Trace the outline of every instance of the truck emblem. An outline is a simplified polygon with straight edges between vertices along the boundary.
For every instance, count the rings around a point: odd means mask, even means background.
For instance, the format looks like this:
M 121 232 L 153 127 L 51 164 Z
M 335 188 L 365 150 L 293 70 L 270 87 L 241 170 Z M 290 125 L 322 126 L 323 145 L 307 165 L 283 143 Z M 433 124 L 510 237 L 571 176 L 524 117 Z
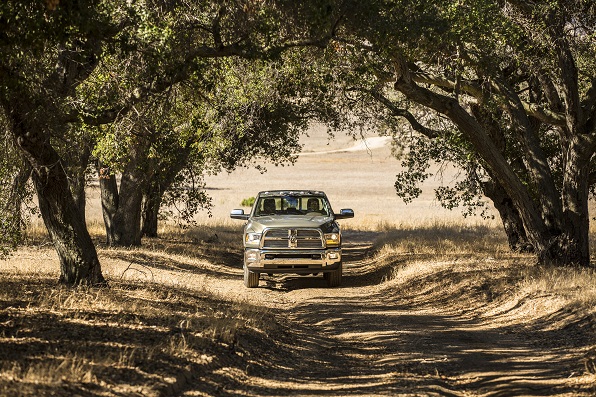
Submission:
M 293 229 L 289 229 L 288 231 L 289 237 L 289 248 L 297 248 L 298 243 L 297 230 Z

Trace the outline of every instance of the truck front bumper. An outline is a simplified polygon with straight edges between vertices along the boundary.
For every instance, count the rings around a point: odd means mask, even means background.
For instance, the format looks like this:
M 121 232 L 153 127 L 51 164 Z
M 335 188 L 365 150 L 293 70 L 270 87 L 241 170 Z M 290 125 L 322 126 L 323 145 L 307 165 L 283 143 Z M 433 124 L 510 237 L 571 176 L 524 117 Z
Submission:
M 270 250 L 250 249 L 245 249 L 244 258 L 245 265 L 251 272 L 262 273 L 291 273 L 302 274 L 326 272 L 330 272 L 336 270 L 339 266 L 341 262 L 341 249 L 337 248 L 320 250 Z

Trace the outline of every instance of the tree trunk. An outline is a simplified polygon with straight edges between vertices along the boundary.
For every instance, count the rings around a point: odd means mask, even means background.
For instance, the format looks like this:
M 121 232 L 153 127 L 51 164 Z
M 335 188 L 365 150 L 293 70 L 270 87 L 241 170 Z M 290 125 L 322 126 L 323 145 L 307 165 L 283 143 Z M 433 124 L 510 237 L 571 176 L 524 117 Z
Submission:
M 523 147 L 524 159 L 525 167 L 535 189 L 542 193 L 536 198 L 540 205 L 540 211 L 546 227 L 550 233 L 556 234 L 560 233 L 562 225 L 563 212 L 559 193 L 556 188 L 551 171 L 549 167 L 548 159 L 540 144 L 538 137 L 538 132 L 540 124 L 537 120 L 531 119 L 528 117 L 516 92 L 505 83 L 501 82 L 498 86 L 503 94 L 508 98 L 509 104 L 506 109 L 513 121 L 511 129 L 517 136 L 519 141 Z
M 534 202 L 531 193 L 518 177 L 482 126 L 454 99 L 431 91 L 415 84 L 412 79 L 405 60 L 397 58 L 395 89 L 403 93 L 407 98 L 449 117 L 474 147 L 476 151 L 488 165 L 490 174 L 500 184 L 511 199 L 523 222 L 524 229 L 540 262 L 561 265 L 589 265 L 589 217 L 588 213 L 589 167 L 595 144 L 591 135 L 579 133 L 579 128 L 568 128 L 569 141 L 565 155 L 563 188 L 560 194 L 547 190 L 539 190 L 538 194 L 556 196 L 540 199 L 542 206 Z M 558 216 L 555 202 L 562 199 L 562 214 L 558 215 L 563 219 L 554 221 L 548 217 Z M 554 222 L 559 226 L 555 231 L 551 226 Z M 543 205 L 548 201 L 551 205 Z
M 494 181 L 492 181 L 483 185 L 483 192 L 493 203 L 499 214 L 508 240 L 508 244 L 511 250 L 515 252 L 523 252 L 528 253 L 533 252 L 533 248 L 527 237 L 526 233 L 524 229 L 522 220 L 510 197 L 508 196 L 503 187 Z
M 100 163 L 98 163 L 98 169 L 102 214 L 106 231 L 106 244 L 109 246 L 117 245 L 116 240 L 116 232 L 114 222 L 114 217 L 118 208 L 119 199 L 117 183 L 115 175 L 111 173 L 109 167 L 105 167 Z
M 126 246 L 141 246 L 141 212 L 143 185 L 142 172 L 136 168 L 136 162 L 131 159 L 130 163 L 126 167 L 121 179 L 119 194 L 119 203 L 118 208 L 113 219 L 115 228 L 116 236 L 115 245 Z
M 12 129 L 19 147 L 32 168 L 32 177 L 38 198 L 40 212 L 58 255 L 61 267 L 60 282 L 70 285 L 94 285 L 105 284 L 95 247 L 87 230 L 85 223 L 81 217 L 72 195 L 66 174 L 62 166 L 62 159 L 46 139 L 33 131 L 25 130 L 23 121 L 14 111 L 11 115 Z
M 132 156 L 122 175 L 119 190 L 115 176 L 108 171 L 107 168 L 100 168 L 100 188 L 104 223 L 106 228 L 107 244 L 111 246 L 141 246 L 141 209 L 143 193 L 144 179 L 143 171 L 137 167 L 137 160 Z
M 148 188 L 144 191 L 143 196 L 142 223 L 142 235 L 149 237 L 158 237 L 158 217 L 163 195 L 163 192 L 160 188 L 159 183 L 153 182 L 148 184 Z
M 533 252 L 533 247 L 529 241 L 523 225 L 523 221 L 513 202 L 503 187 L 491 173 L 490 170 L 485 170 L 491 177 L 490 181 L 482 184 L 482 190 L 485 196 L 489 198 L 499 213 L 508 240 L 508 244 L 511 250 L 515 252 Z M 495 113 L 493 109 L 487 109 L 476 103 L 471 105 L 470 108 L 473 115 L 479 123 L 484 128 L 497 149 L 502 152 L 507 149 L 504 131 L 499 127 L 498 118 L 503 116 L 499 113 Z M 517 168 L 521 168 L 522 164 Z
M 588 266 L 590 262 L 589 239 L 589 215 L 588 208 L 589 190 L 590 156 L 592 143 L 580 137 L 572 140 L 566 154 L 562 195 L 565 220 L 565 233 L 557 238 L 556 256 L 558 262 L 576 264 L 582 266 Z
M 86 172 L 91 154 L 91 148 L 87 145 L 83 144 L 78 153 L 78 157 L 75 162 L 71 163 L 69 168 L 70 172 L 70 182 L 71 190 L 75 203 L 84 222 L 86 222 L 86 196 L 85 192 L 86 186 Z
M 157 237 L 158 221 L 159 212 L 164 194 L 169 190 L 178 175 L 186 165 L 192 149 L 193 140 L 190 140 L 178 150 L 178 155 L 173 162 L 167 162 L 163 164 L 154 165 L 155 172 L 151 173 L 150 178 L 146 183 L 146 188 L 143 193 L 142 230 L 142 235 L 150 237 Z
M 530 241 L 539 260 L 544 263 L 556 260 L 563 264 L 569 263 L 569 256 L 562 255 L 555 243 L 552 231 L 545 222 L 541 209 L 533 200 L 530 192 L 515 173 L 489 135 L 475 118 L 464 110 L 457 100 L 431 91 L 414 83 L 404 59 L 399 57 L 396 61 L 396 80 L 394 85 L 395 89 L 403 93 L 407 98 L 432 109 L 446 116 L 453 122 L 469 141 L 480 156 L 486 163 L 491 174 L 503 188 L 511 199 L 521 218 L 529 241 Z
M 476 151 L 486 163 L 495 179 L 501 184 L 517 208 L 522 219 L 528 238 L 532 243 L 538 253 L 545 249 L 545 242 L 550 241 L 551 235 L 542 218 L 539 210 L 533 201 L 528 191 L 485 130 L 475 118 L 464 110 L 457 100 L 437 93 L 415 84 L 409 71 L 407 64 L 403 58 L 397 58 L 396 63 L 396 80 L 394 84 L 394 88 L 404 94 L 407 98 L 432 109 L 448 117 L 474 147 Z
M 21 231 L 26 226 L 23 217 L 23 203 L 27 190 L 26 185 L 31 176 L 32 170 L 30 164 L 26 160 L 21 158 L 18 162 L 22 163 L 17 174 L 13 177 L 12 185 L 9 197 L 5 207 L 7 211 L 11 213 L 13 217 L 14 227 Z

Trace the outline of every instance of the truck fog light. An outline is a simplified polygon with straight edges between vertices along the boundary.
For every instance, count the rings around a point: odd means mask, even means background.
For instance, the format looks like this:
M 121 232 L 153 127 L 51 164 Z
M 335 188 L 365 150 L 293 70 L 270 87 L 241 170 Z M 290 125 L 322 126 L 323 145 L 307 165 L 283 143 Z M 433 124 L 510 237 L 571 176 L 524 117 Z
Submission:
M 256 261 L 258 257 L 258 253 L 255 251 L 247 251 L 246 256 L 246 260 L 249 261 Z
M 333 253 L 329 253 L 329 259 L 338 259 L 339 257 L 338 253 L 332 252 Z

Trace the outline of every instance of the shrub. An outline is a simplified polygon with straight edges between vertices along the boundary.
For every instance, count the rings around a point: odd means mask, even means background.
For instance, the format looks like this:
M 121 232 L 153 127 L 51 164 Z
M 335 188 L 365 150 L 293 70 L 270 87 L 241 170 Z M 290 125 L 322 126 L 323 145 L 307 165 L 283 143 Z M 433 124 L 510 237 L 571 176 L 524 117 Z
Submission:
M 250 197 L 242 200 L 241 205 L 241 206 L 248 207 L 252 207 L 255 201 L 255 197 Z

